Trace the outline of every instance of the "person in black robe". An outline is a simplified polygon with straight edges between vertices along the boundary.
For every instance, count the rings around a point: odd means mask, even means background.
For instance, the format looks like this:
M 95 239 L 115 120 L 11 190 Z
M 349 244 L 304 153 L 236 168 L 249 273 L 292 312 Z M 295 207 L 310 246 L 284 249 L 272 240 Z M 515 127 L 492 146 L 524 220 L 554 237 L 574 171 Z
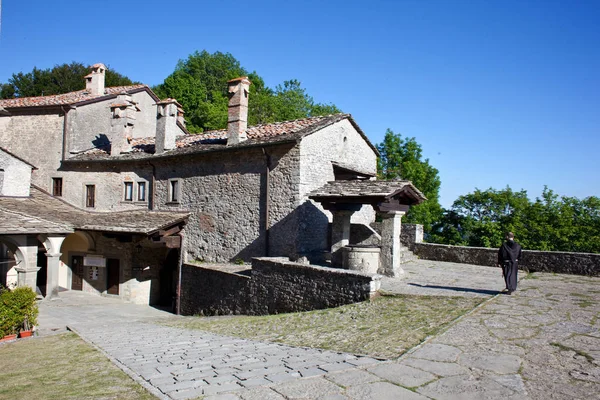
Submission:
M 506 293 L 510 295 L 516 290 L 517 286 L 518 262 L 521 258 L 521 246 L 514 241 L 514 235 L 512 232 L 508 232 L 506 236 L 506 240 L 499 249 L 498 254 L 498 266 L 501 266 L 506 286 Z

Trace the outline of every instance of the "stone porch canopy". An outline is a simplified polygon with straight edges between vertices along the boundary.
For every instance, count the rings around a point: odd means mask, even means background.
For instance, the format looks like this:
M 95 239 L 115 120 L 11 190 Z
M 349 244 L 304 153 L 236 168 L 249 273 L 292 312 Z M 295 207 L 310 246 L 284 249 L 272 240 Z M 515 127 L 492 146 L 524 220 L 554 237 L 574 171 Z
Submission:
M 391 276 L 400 276 L 403 272 L 400 266 L 400 254 L 401 250 L 400 241 L 401 218 L 408 210 L 410 206 L 419 204 L 428 199 L 409 181 L 405 180 L 379 181 L 369 180 L 354 180 L 352 181 L 333 181 L 310 193 L 309 198 L 322 204 L 325 209 L 331 211 L 333 215 L 331 249 L 333 266 L 342 266 L 342 249 L 349 244 L 351 221 L 352 214 L 364 205 L 371 205 L 382 219 L 381 246 L 381 256 L 379 272 Z
M 186 212 L 163 212 L 143 210 L 135 210 L 120 212 L 91 212 L 79 209 L 49 194 L 32 184 L 30 197 L 12 197 L 0 196 L 0 240 L 8 246 L 16 257 L 19 286 L 25 285 L 36 288 L 38 241 L 43 243 L 48 258 L 47 289 L 47 297 L 55 296 L 58 292 L 58 271 L 61 245 L 66 236 L 76 231 L 97 231 L 116 235 L 123 234 L 146 235 L 154 240 L 167 243 L 173 247 L 178 247 L 179 243 L 173 243 L 168 237 L 178 233 L 190 214 Z

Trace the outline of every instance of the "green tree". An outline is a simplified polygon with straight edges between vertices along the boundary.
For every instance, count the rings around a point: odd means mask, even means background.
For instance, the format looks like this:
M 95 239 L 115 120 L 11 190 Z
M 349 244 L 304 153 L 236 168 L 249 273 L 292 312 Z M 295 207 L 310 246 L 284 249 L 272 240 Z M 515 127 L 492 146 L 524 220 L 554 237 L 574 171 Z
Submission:
M 500 191 L 490 188 L 484 191 L 477 189 L 473 192 L 459 197 L 453 204 L 450 210 L 445 211 L 441 220 L 435 224 L 433 241 L 449 244 L 485 247 L 496 247 L 501 244 L 507 231 L 524 232 L 524 223 L 529 205 L 526 191 L 515 192 L 508 187 Z
M 395 134 L 392 130 L 387 129 L 383 142 L 376 146 L 381 155 L 378 161 L 378 177 L 385 180 L 398 179 L 409 180 L 429 199 L 420 205 L 411 207 L 404 220 L 406 222 L 423 224 L 426 233 L 430 232 L 433 224 L 442 217 L 442 209 L 439 203 L 439 191 L 441 183 L 438 170 L 429 164 L 429 159 L 423 159 L 421 146 L 414 137 L 404 138 L 399 134 Z
M 340 112 L 335 105 L 316 104 L 297 80 L 286 81 L 273 90 L 266 86 L 263 79 L 255 72 L 249 73 L 231 54 L 218 52 L 212 53 L 196 51 L 185 60 L 179 60 L 174 72 L 165 79 L 163 83 L 153 88 L 160 98 L 171 97 L 176 99 L 184 106 L 188 130 L 195 132 L 225 128 L 227 123 L 227 81 L 242 76 L 248 76 L 251 82 L 248 121 L 250 125 L 262 124 Z
M 59 94 L 85 89 L 85 81 L 84 77 L 90 72 L 90 67 L 78 62 L 72 62 L 69 64 L 56 65 L 52 68 L 44 69 L 40 69 L 36 67 L 30 72 L 26 73 L 20 72 L 12 75 L 8 82 L 0 85 L 0 98 L 28 97 Z M 122 86 L 134 84 L 130 79 L 107 67 L 105 81 L 105 86 Z
M 484 191 L 477 189 L 473 192 L 459 197 L 449 210 L 445 210 L 439 222 L 434 225 L 430 240 L 437 243 L 486 247 L 498 247 L 502 242 L 506 231 L 513 231 L 524 248 L 532 250 L 582 252 L 600 253 L 600 198 L 592 196 L 582 200 L 574 197 L 560 197 L 551 190 L 545 187 L 541 197 L 532 202 L 528 199 L 526 191 L 522 190 L 517 192 L 507 187 L 502 190 L 488 189 Z

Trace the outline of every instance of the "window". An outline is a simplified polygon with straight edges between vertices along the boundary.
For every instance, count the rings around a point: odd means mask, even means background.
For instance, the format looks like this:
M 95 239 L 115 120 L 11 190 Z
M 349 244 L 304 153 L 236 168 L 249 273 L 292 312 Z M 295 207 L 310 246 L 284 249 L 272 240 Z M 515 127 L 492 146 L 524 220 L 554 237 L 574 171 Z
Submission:
M 125 182 L 124 185 L 124 200 L 127 201 L 133 201 L 133 182 Z
M 63 178 L 52 178 L 52 195 L 58 197 L 62 196 L 63 186 Z
M 169 202 L 171 202 L 175 203 L 179 202 L 179 191 L 180 189 L 179 184 L 179 180 L 170 180 L 169 183 Z
M 140 201 L 146 201 L 146 182 L 138 182 L 138 190 L 137 195 L 138 193 L 137 200 Z
M 86 207 L 93 208 L 95 207 L 95 185 L 86 185 Z

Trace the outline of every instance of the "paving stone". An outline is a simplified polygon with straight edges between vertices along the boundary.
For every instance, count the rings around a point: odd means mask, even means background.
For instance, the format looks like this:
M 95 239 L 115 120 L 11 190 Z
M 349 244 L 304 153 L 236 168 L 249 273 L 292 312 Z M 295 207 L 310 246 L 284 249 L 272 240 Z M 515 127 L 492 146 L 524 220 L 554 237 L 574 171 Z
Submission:
M 225 394 L 221 394 L 205 396 L 202 400 L 239 400 L 242 398 L 235 394 L 227 393 Z
M 345 363 L 346 362 L 342 362 L 338 363 L 335 363 L 320 365 L 317 367 L 327 372 L 330 372 L 343 370 L 352 368 L 355 366 Z
M 202 396 L 204 392 L 202 388 L 197 388 L 195 389 L 185 390 L 168 393 L 169 397 L 175 400 L 194 399 Z
M 377 364 L 381 361 L 370 357 L 360 357 L 358 358 L 354 358 L 346 359 L 345 362 L 352 365 L 357 366 L 361 366 Z
M 341 386 L 345 387 L 349 387 L 379 381 L 381 380 L 381 378 L 365 371 L 356 369 L 351 370 L 334 372 L 326 375 L 325 378 Z
M 254 377 L 256 378 L 251 378 L 246 380 L 238 381 L 237 382 L 237 383 L 246 388 L 250 388 L 252 387 L 268 385 L 272 383 L 272 382 L 267 380 L 263 377 Z
M 314 378 L 300 379 L 273 386 L 272 389 L 281 394 L 287 399 L 316 399 L 321 398 L 326 395 L 338 394 L 342 394 L 342 389 L 335 384 L 320 377 L 316 377 Z
M 514 392 L 508 388 L 487 377 L 475 377 L 471 375 L 462 375 L 443 378 L 417 389 L 417 392 L 435 399 L 456 400 L 502 399 L 514 394 Z
M 270 388 L 264 387 L 257 387 L 239 392 L 239 396 L 244 400 L 285 400 L 285 398 Z
M 269 381 L 274 383 L 285 382 L 292 380 L 294 380 L 300 377 L 300 374 L 294 375 L 294 373 L 277 373 L 279 374 L 274 374 L 265 376 L 265 378 Z
M 208 395 L 220 393 L 234 391 L 238 390 L 242 387 L 236 383 L 225 383 L 227 384 L 219 385 L 210 385 L 203 388 L 203 394 Z
M 411 357 L 416 358 L 420 358 L 434 361 L 449 362 L 455 362 L 460 354 L 461 350 L 455 347 L 442 344 L 427 344 L 422 347 L 410 355 Z
M 323 370 L 315 367 L 313 368 L 305 368 L 301 369 L 298 371 L 302 377 L 309 377 L 323 375 L 327 372 Z
M 475 368 L 490 371 L 499 374 L 513 374 L 518 372 L 522 361 L 520 357 L 512 355 L 506 355 L 495 353 L 488 353 L 486 354 L 476 353 L 474 354 L 463 354 L 459 359 L 459 364 L 469 368 Z
M 428 372 L 397 363 L 392 363 L 388 364 L 384 364 L 368 369 L 369 372 L 391 382 L 407 387 L 417 387 L 435 379 L 436 379 L 436 376 Z
M 517 393 L 525 394 L 526 392 L 525 385 L 523 380 L 521 376 L 517 374 L 512 375 L 508 375 L 490 376 L 491 379 L 504 386 L 512 390 Z
M 363 385 L 359 385 L 348 388 L 345 393 L 348 397 L 354 400 L 428 400 L 428 398 L 404 388 L 392 384 L 388 382 L 376 382 Z
M 444 377 L 465 374 L 469 373 L 468 369 L 456 363 L 442 362 L 420 359 L 409 358 L 403 360 L 402 364 L 415 368 L 440 376 Z

